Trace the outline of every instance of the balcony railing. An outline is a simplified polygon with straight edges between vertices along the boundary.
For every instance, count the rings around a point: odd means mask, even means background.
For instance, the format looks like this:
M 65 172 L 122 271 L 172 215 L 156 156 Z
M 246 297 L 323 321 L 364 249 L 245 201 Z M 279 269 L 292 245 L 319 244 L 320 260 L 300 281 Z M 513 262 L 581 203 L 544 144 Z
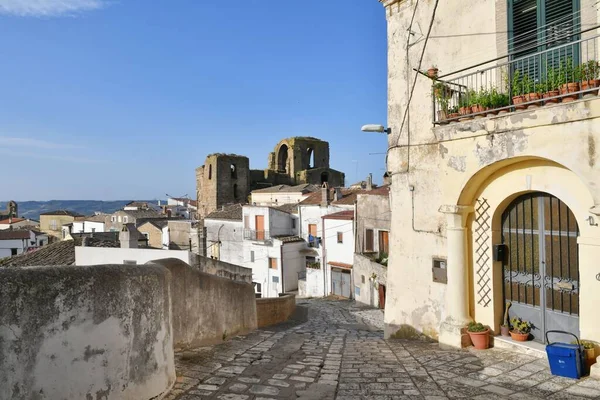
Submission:
M 432 87 L 433 107 L 433 120 L 435 124 L 444 124 L 478 118 L 548 105 L 573 101 L 585 96 L 597 96 L 600 86 L 600 66 L 598 60 L 599 34 L 588 38 L 575 40 L 524 56 L 517 57 L 513 55 L 509 61 L 504 61 L 500 58 L 473 66 L 435 79 Z M 464 71 L 471 71 L 459 76 L 455 76 Z M 485 68 L 472 71 L 480 66 Z
M 259 241 L 266 241 L 271 239 L 269 232 L 270 231 L 261 230 L 257 231 L 257 230 L 244 229 L 244 239 L 246 240 Z

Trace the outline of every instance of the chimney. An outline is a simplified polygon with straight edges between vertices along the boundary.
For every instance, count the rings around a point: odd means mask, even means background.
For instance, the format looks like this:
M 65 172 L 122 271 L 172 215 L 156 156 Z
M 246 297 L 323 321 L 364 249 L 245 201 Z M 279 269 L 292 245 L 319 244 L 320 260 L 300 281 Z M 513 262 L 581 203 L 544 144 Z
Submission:
M 373 189 L 372 177 L 372 173 L 369 173 L 369 176 L 367 178 L 366 190 L 370 191 L 371 190 Z
M 321 188 L 321 206 L 323 207 L 327 207 L 329 203 L 329 187 L 327 183 L 328 182 L 324 182 Z
M 119 234 L 120 248 L 137 248 L 138 244 L 138 239 L 137 234 L 131 232 L 127 225 L 129 224 L 124 225 Z
M 334 201 L 337 201 L 342 199 L 342 197 L 343 197 L 341 188 L 337 187 L 334 190 Z

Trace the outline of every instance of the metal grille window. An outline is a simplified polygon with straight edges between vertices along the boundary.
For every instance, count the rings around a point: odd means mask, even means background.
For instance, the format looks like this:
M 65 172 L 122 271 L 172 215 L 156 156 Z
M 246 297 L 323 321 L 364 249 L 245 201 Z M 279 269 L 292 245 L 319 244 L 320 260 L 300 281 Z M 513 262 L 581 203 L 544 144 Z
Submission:
M 519 197 L 504 212 L 502 218 L 502 238 L 508 249 L 508 256 L 503 269 L 505 301 L 512 301 L 511 313 L 519 317 L 532 321 L 537 331 L 534 336 L 541 341 L 544 330 L 561 329 L 574 332 L 578 331 L 579 297 L 579 278 L 577 238 L 580 233 L 575 217 L 568 207 L 556 197 L 543 193 L 533 193 Z

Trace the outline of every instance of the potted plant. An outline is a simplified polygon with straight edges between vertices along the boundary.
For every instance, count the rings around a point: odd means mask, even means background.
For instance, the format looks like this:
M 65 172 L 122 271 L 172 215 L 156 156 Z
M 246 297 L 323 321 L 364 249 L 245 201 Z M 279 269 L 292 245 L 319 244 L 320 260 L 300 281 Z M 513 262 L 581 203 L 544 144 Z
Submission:
M 581 90 L 588 91 L 586 95 L 598 95 L 598 89 L 597 89 L 600 85 L 599 75 L 600 73 L 600 66 L 597 60 L 590 60 L 581 66 Z
M 584 349 L 584 358 L 587 370 L 588 371 L 589 371 L 591 366 L 595 363 L 596 363 L 596 353 L 595 351 L 596 343 L 586 340 L 582 340 L 581 343 Z
M 525 100 L 523 94 L 524 93 L 523 86 L 523 79 L 519 70 L 515 70 L 513 74 L 511 85 L 512 102 L 515 106 L 515 110 L 521 110 L 525 109 L 525 106 L 521 105 Z
M 538 88 L 534 80 L 528 77 L 530 76 L 524 74 L 522 81 L 524 100 L 527 103 L 532 103 L 527 105 L 527 108 L 537 108 L 540 104 L 539 100 L 541 96 L 537 91 Z
M 469 102 L 469 97 L 467 93 L 462 93 L 459 100 L 459 114 L 462 116 L 466 116 L 470 114 L 471 114 L 471 106 Z
M 550 104 L 554 104 L 558 103 L 559 90 L 558 89 L 560 85 L 560 78 L 559 71 L 555 68 L 549 68 L 547 71 L 544 92 L 542 96 L 546 105 Z
M 561 84 L 559 90 L 561 95 L 564 95 L 561 99 L 562 103 L 570 102 L 575 100 L 579 97 L 575 94 L 571 94 L 579 91 L 579 87 L 580 73 L 581 71 L 579 67 L 574 67 L 573 62 L 571 58 L 566 58 L 561 64 L 559 68 L 559 73 L 560 77 L 559 79 Z
M 529 337 L 532 328 L 532 324 L 528 321 L 523 320 L 516 317 L 511 320 L 511 324 L 513 329 L 510 332 L 511 338 L 516 341 L 527 341 Z
M 449 123 L 457 122 L 457 118 L 461 115 L 459 113 L 459 109 L 458 105 L 456 105 L 454 106 L 449 108 L 448 112 L 449 112 L 448 118 L 450 119 Z
M 503 323 L 501 326 L 501 335 L 506 337 L 510 336 L 509 313 L 508 315 L 508 312 L 511 305 L 511 302 L 507 302 L 505 306 L 504 318 Z
M 451 92 L 448 86 L 441 82 L 437 82 L 434 86 L 434 95 L 436 99 L 437 104 L 439 104 L 440 108 L 437 112 L 437 121 L 439 122 L 444 121 L 448 119 L 448 111 L 449 101 L 451 96 Z
M 471 340 L 473 344 L 476 349 L 485 349 L 489 348 L 489 329 L 482 324 L 474 321 L 468 324 L 467 331 Z
M 437 79 L 439 71 L 437 67 L 434 65 L 428 69 L 427 72 L 427 76 L 432 79 Z
M 474 90 L 469 90 L 468 95 L 469 100 L 469 104 L 471 108 L 472 113 L 480 113 L 485 111 L 482 105 L 481 104 L 481 96 L 482 92 L 478 92 Z M 478 115 L 477 118 L 481 118 L 484 116 L 482 115 Z

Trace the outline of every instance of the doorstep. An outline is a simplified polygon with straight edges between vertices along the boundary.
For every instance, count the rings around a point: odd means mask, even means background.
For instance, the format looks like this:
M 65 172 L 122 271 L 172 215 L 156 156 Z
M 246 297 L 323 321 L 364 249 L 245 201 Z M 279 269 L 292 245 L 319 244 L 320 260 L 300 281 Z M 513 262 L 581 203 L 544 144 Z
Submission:
M 538 357 L 539 358 L 547 358 L 546 352 L 544 344 L 532 341 L 527 341 L 523 342 L 513 341 L 510 337 L 506 337 L 499 335 L 494 336 L 494 347 L 499 348 L 507 349 Z

